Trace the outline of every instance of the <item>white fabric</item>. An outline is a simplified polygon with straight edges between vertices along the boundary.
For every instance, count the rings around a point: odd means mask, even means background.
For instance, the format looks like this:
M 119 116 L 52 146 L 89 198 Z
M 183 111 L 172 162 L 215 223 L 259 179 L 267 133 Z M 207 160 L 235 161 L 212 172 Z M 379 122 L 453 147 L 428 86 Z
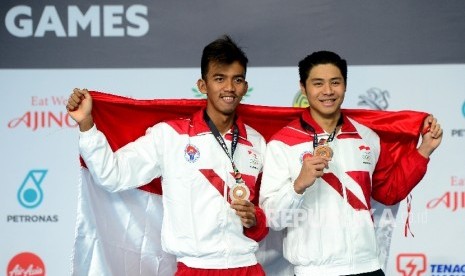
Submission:
M 393 233 L 396 221 L 396 219 L 400 203 L 390 206 L 385 205 L 380 203 L 373 199 L 371 199 L 371 205 L 373 212 L 373 217 L 375 228 L 375 234 L 379 250 L 378 257 L 383 271 L 386 271 L 389 258 L 390 248 Z
M 275 231 L 270 229 L 268 234 L 259 244 L 259 248 L 256 254 L 258 261 L 262 266 L 267 276 L 294 276 L 294 269 L 292 265 L 283 257 L 283 253 L 282 249 L 283 239 L 285 230 L 279 231 Z
M 160 242 L 160 234 L 163 211 L 161 196 L 134 189 L 116 193 L 111 193 L 101 188 L 95 184 L 87 168 L 82 168 L 78 197 L 78 211 L 71 275 L 76 276 L 120 276 L 150 275 L 169 276 L 173 275 L 176 267 L 175 258 L 162 250 Z

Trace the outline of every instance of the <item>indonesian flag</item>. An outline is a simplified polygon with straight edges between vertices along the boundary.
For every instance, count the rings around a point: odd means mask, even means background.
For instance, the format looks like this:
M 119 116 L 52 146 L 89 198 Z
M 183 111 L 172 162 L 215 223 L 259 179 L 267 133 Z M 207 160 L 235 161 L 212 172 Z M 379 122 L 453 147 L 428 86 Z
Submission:
M 163 214 L 161 182 L 157 179 L 140 188 L 116 193 L 108 192 L 95 183 L 81 159 L 81 173 L 79 186 L 76 228 L 72 262 L 72 275 L 96 275 L 101 276 L 132 275 L 151 275 L 172 276 L 176 269 L 175 257 L 164 252 L 161 247 L 160 231 Z M 146 129 L 161 121 L 189 116 L 206 105 L 206 100 L 170 99 L 138 100 L 100 92 L 92 91 L 93 105 L 93 117 L 98 129 L 104 133 L 114 151 L 146 133 Z M 367 110 L 354 110 L 344 109 L 343 113 L 377 132 L 382 142 L 388 146 L 393 153 L 394 159 L 398 160 L 402 153 L 417 147 L 422 122 L 427 114 L 414 111 L 400 111 L 396 112 Z M 259 131 L 268 141 L 273 134 L 293 120 L 299 117 L 304 108 L 262 106 L 242 104 L 238 108 L 238 113 L 245 123 Z M 268 240 L 279 236 L 270 231 L 270 235 L 262 241 L 257 256 L 265 270 L 278 262 L 280 249 L 281 243 Z M 379 247 L 388 253 L 392 229 L 380 229 L 385 241 Z M 272 271 L 280 271 L 280 268 L 273 267 Z

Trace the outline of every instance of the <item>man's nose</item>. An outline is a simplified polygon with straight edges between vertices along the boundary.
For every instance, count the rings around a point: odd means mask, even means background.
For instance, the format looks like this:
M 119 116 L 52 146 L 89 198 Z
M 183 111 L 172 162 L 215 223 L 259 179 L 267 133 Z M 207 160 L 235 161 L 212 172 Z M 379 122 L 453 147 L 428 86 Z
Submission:
M 228 91 L 234 92 L 236 89 L 235 85 L 234 80 L 227 80 L 225 83 L 225 90 Z
M 330 82 L 326 83 L 325 83 L 323 87 L 323 93 L 326 94 L 333 94 L 333 90 Z

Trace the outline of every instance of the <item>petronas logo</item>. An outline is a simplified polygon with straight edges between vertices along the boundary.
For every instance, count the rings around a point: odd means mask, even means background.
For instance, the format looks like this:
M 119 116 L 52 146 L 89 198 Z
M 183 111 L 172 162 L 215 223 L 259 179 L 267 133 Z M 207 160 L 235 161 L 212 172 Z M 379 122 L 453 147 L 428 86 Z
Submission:
M 201 93 L 198 89 L 199 88 L 194 87 L 190 89 L 193 93 L 195 98 L 204 99 L 206 99 L 207 98 L 205 94 Z M 249 97 L 253 91 L 253 88 L 251 87 L 249 87 L 246 94 L 244 95 L 243 99 Z
M 298 107 L 305 108 L 309 106 L 308 99 L 300 92 L 302 91 L 298 91 L 295 95 L 293 99 L 293 107 Z

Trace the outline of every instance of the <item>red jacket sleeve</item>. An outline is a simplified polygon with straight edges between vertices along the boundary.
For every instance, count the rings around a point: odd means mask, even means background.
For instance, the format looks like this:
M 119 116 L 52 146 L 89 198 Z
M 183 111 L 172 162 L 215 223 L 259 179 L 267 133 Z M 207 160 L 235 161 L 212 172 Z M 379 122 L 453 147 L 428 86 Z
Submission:
M 393 205 L 405 199 L 412 190 L 421 180 L 425 175 L 429 159 L 425 158 L 419 154 L 416 147 L 418 143 L 423 122 L 428 115 L 427 113 L 407 110 L 394 112 L 390 111 L 366 110 L 343 110 L 346 114 L 375 131 L 380 136 L 380 155 L 374 172 L 372 178 L 372 197 L 376 200 L 386 205 Z
M 372 182 L 372 197 L 379 202 L 388 205 L 394 205 L 406 198 L 408 195 L 421 180 L 426 173 L 429 159 L 422 156 L 416 149 L 412 149 L 406 152 L 394 163 L 389 150 L 385 148 L 381 147 L 380 157 L 373 175 Z
M 258 176 L 255 186 L 254 196 L 251 198 L 251 202 L 254 203 L 255 207 L 256 225 L 250 228 L 244 228 L 244 235 L 258 242 L 262 240 L 269 232 L 269 228 L 266 224 L 266 216 L 263 210 L 258 206 L 259 194 L 261 183 L 262 172 Z
M 269 229 L 266 224 L 266 217 L 264 212 L 260 207 L 256 206 L 255 205 L 255 209 L 256 213 L 255 212 L 256 220 L 256 225 L 252 227 L 248 228 L 244 228 L 244 235 L 258 242 L 262 240 L 268 233 Z

